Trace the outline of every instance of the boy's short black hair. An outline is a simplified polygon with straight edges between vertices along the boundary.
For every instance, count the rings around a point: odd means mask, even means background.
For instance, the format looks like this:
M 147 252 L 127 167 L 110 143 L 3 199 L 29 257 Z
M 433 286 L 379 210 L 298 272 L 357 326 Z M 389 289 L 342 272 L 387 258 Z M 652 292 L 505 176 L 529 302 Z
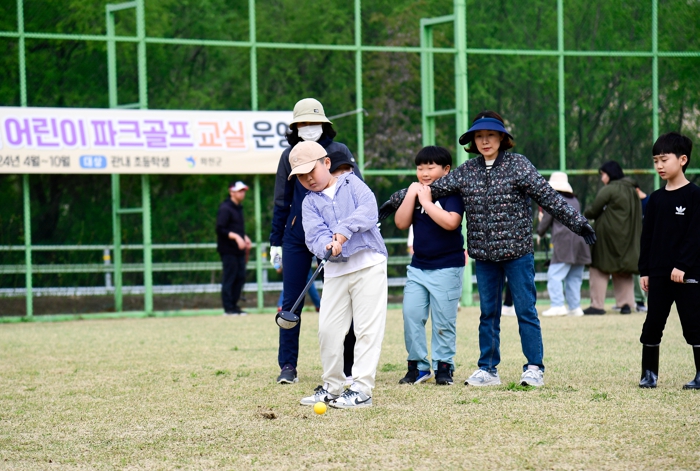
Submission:
M 599 173 L 604 171 L 608 176 L 610 181 L 618 180 L 624 178 L 624 173 L 620 165 L 615 161 L 610 160 L 601 165 L 599 169 Z
M 691 156 L 693 144 L 691 139 L 676 132 L 670 132 L 659 136 L 659 137 L 654 144 L 652 150 L 652 156 L 667 154 L 675 154 L 678 159 L 683 155 L 687 155 L 687 161 L 685 165 L 683 165 L 682 170 L 685 174 L 686 169 L 689 164 Z
M 433 163 L 442 167 L 448 166 L 452 167 L 452 157 L 449 151 L 443 147 L 435 146 L 426 146 L 418 152 L 415 158 L 415 166 Z

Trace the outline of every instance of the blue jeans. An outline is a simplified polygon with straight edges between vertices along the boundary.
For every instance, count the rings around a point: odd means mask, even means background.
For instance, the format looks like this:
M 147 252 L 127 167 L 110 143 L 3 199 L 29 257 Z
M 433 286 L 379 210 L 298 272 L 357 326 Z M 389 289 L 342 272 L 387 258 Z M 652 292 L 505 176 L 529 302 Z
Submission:
M 317 311 L 320 307 L 320 296 L 314 284 L 312 284 L 308 291 L 308 294 L 312 301 Z M 284 297 L 284 291 L 282 291 L 278 300 L 277 307 L 282 308 Z M 306 282 L 308 283 L 309 279 L 313 276 L 314 271 L 312 268 L 309 272 Z
M 557 307 L 564 306 L 565 298 L 570 311 L 580 307 L 580 297 L 582 281 L 583 277 L 584 265 L 574 265 L 566 263 L 557 263 L 549 265 L 547 276 L 548 280 L 547 287 L 552 306 Z M 562 283 L 565 283 L 565 296 L 563 290 Z
M 454 371 L 454 357 L 456 349 L 456 323 L 464 271 L 464 267 L 457 267 L 428 270 L 408 266 L 407 281 L 404 290 L 403 306 L 404 336 L 409 361 L 418 361 L 418 370 L 425 371 L 431 370 L 431 364 L 428 360 L 428 356 L 425 326 L 430 312 L 432 325 L 431 356 L 433 370 L 437 370 L 438 361 L 450 364 Z
M 543 345 L 540 325 L 535 305 L 536 299 L 534 257 L 531 253 L 517 259 L 497 262 L 476 260 L 475 265 L 481 312 L 479 330 L 480 357 L 478 363 L 479 368 L 493 374 L 497 373 L 497 366 L 500 362 L 500 336 L 501 298 L 505 276 L 511 291 L 518 321 L 522 350 L 527 362 L 523 367 L 523 371 L 530 365 L 535 365 L 544 371 L 543 358 Z
M 283 245 L 283 262 L 284 266 L 283 273 L 283 297 L 282 310 L 290 311 L 306 284 L 307 276 L 311 266 L 312 255 L 304 245 L 288 243 Z M 290 363 L 295 369 L 298 361 L 299 347 L 299 340 L 301 321 L 291 329 L 279 329 L 279 340 L 278 363 L 281 368 Z M 295 313 L 301 316 L 301 306 Z

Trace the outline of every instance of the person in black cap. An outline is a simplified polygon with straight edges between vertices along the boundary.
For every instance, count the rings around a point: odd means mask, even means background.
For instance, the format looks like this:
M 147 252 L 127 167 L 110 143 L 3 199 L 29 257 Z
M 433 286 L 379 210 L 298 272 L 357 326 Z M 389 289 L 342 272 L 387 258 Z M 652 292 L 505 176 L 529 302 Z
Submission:
M 217 235 L 217 249 L 222 260 L 223 270 L 222 290 L 221 294 L 224 311 L 224 315 L 247 315 L 238 305 L 245 281 L 246 269 L 246 252 L 251 246 L 251 241 L 245 233 L 245 228 L 242 204 L 249 186 L 240 181 L 229 183 L 229 196 L 220 204 L 217 215 L 216 231 Z
M 328 155 L 331 161 L 330 173 L 334 176 L 337 176 L 343 173 L 352 172 L 356 174 L 361 180 L 362 178 L 358 171 L 357 173 L 355 160 L 352 155 L 348 155 L 342 152 L 334 152 Z
M 538 387 L 544 385 L 543 342 L 536 306 L 536 295 L 532 232 L 532 216 L 531 199 L 571 230 L 585 238 L 588 244 L 595 243 L 595 233 L 584 217 L 572 207 L 548 183 L 525 156 L 507 151 L 514 146 L 512 135 L 507 131 L 500 115 L 492 111 L 485 111 L 477 114 L 470 129 L 459 138 L 466 151 L 478 155 L 427 186 L 434 200 L 449 194 L 460 194 L 463 200 L 467 225 L 468 254 L 475 262 L 481 312 L 479 330 L 480 356 L 477 369 L 464 383 L 476 386 L 487 386 L 501 384 L 496 368 L 500 361 L 500 330 L 501 302 L 504 280 L 507 275 L 517 315 L 523 352 L 526 359 L 520 384 Z M 396 193 L 380 207 L 379 221 L 386 218 L 400 206 L 408 190 L 404 189 Z

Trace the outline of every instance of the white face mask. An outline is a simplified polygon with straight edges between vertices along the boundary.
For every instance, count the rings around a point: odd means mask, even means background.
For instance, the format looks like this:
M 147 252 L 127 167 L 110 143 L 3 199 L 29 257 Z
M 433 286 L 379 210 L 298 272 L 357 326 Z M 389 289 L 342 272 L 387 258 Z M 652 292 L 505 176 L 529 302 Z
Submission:
M 299 137 L 306 141 L 316 141 L 320 138 L 323 133 L 322 125 L 309 125 L 298 129 L 298 133 Z

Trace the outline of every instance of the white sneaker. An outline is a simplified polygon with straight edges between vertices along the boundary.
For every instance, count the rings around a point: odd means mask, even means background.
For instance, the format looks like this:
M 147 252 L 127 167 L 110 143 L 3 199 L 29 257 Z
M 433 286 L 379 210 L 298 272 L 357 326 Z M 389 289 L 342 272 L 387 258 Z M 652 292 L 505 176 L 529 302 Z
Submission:
M 575 309 L 568 312 L 568 315 L 571 316 L 577 317 L 584 316 L 584 313 L 581 307 L 579 307 Z
M 465 385 L 480 386 L 489 386 L 500 385 L 501 383 L 498 373 L 492 374 L 482 369 L 478 369 L 465 381 Z
M 319 386 L 314 390 L 314 394 L 310 396 L 305 397 L 300 400 L 300 405 L 307 405 L 312 406 L 319 402 L 323 402 L 328 403 L 333 400 L 337 399 L 339 396 L 331 393 L 326 390 L 324 386 L 327 386 L 327 383 L 323 386 Z
M 543 370 L 536 370 L 526 369 L 521 376 L 520 384 L 523 386 L 528 386 L 539 387 L 544 386 L 543 374 Z
M 340 397 L 330 401 L 328 405 L 331 407 L 339 409 L 358 408 L 368 407 L 372 406 L 372 398 L 364 393 L 362 392 L 351 389 L 346 389 Z
M 542 312 L 541 316 L 545 317 L 560 316 L 564 316 L 568 314 L 568 309 L 564 306 L 552 306 L 551 308 Z
M 511 317 L 512 316 L 516 316 L 516 312 L 515 311 L 514 306 L 509 306 L 503 305 L 501 315 L 503 316 L 507 316 Z

